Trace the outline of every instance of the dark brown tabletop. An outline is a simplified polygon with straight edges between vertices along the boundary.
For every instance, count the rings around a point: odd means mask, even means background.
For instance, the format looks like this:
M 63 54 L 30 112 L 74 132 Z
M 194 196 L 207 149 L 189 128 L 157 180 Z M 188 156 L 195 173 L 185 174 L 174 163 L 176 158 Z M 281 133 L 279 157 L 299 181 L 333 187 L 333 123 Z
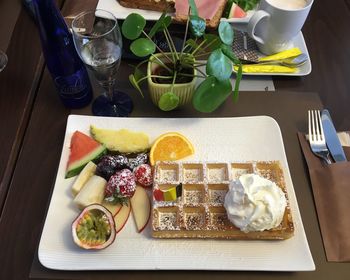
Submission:
M 296 131 L 306 131 L 306 113 L 308 109 L 325 107 L 330 110 L 338 129 L 350 129 L 350 115 L 348 111 L 350 100 L 349 58 L 350 38 L 347 34 L 350 23 L 350 6 L 347 0 L 315 1 L 303 32 L 310 55 L 313 69 L 309 76 L 303 77 L 274 78 L 276 92 L 241 92 L 239 103 L 233 104 L 230 99 L 216 112 L 209 115 L 196 113 L 191 107 L 168 113 L 162 112 L 153 106 L 147 95 L 144 100 L 130 88 L 127 77 L 131 70 L 124 62 L 120 71 L 118 86 L 130 94 L 135 103 L 135 108 L 131 117 L 143 116 L 166 117 L 212 117 L 266 115 L 274 117 L 281 127 L 293 183 L 310 248 L 316 265 L 316 271 L 312 272 L 273 273 L 265 272 L 223 272 L 179 271 L 175 272 L 157 271 L 64 272 L 48 270 L 41 266 L 37 258 L 37 249 L 60 157 L 68 114 L 91 114 L 89 107 L 79 110 L 72 111 L 63 107 L 58 98 L 51 79 L 44 67 L 39 39 L 35 25 L 22 7 L 20 1 L 2 0 L 0 4 L 0 48 L 6 51 L 9 58 L 8 66 L 0 74 L 0 142 L 2 146 L 0 157 L 0 238 L 1 242 L 0 259 L 0 279 L 54 278 L 81 279 L 114 279 L 118 277 L 156 279 L 189 277 L 199 279 L 240 277 L 246 279 L 269 279 L 273 278 L 292 279 L 350 279 L 350 263 L 327 263 L 324 252 L 307 171 L 296 136 Z M 67 0 L 58 2 L 63 5 Z

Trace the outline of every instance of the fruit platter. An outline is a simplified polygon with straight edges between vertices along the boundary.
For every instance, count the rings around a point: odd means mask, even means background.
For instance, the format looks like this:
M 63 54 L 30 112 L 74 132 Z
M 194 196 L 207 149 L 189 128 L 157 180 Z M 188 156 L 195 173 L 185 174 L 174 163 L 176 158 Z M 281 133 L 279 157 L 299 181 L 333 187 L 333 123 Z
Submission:
M 277 123 L 270 117 L 178 119 L 138 118 L 120 119 L 71 115 L 68 119 L 65 138 L 55 184 L 39 247 L 39 260 L 47 268 L 62 270 L 131 270 L 176 269 L 227 270 L 263 270 L 290 271 L 313 270 L 314 266 L 301 220 L 284 150 L 282 137 Z M 261 228 L 261 223 L 248 225 L 240 219 L 245 225 L 240 229 L 228 222 L 224 208 L 228 191 L 227 187 L 234 178 L 245 178 L 251 182 L 251 175 L 241 173 L 244 169 L 271 179 L 257 178 L 273 183 L 277 189 L 275 195 L 283 198 L 281 219 L 269 228 Z M 279 177 L 278 187 L 272 181 L 278 181 Z

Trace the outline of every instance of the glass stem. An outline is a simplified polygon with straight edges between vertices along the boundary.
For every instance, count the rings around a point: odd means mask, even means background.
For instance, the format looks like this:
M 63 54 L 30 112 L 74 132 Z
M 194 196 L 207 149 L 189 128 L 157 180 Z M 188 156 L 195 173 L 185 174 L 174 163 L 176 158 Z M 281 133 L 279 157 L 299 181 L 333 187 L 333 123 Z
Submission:
M 111 101 L 113 100 L 113 95 L 115 88 L 115 84 L 116 86 L 115 80 L 111 81 L 109 81 L 104 83 L 100 83 L 100 85 L 103 87 L 105 96 Z

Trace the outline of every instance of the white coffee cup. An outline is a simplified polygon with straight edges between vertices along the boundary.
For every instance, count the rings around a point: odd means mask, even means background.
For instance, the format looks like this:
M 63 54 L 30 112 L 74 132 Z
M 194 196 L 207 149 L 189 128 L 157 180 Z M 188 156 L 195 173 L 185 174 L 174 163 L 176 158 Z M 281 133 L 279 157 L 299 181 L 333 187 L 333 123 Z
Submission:
M 259 49 L 263 53 L 269 55 L 285 50 L 292 47 L 292 40 L 301 30 L 305 22 L 314 0 L 305 0 L 305 5 L 298 5 L 302 2 L 298 0 L 261 0 L 258 9 L 249 20 L 247 28 L 248 35 L 256 41 Z

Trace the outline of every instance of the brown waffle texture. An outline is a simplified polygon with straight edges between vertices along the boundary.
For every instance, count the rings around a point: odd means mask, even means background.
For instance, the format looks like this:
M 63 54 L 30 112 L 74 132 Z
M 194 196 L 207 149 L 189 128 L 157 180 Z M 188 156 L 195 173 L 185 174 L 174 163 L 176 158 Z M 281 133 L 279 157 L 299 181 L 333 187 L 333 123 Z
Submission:
M 281 240 L 290 238 L 294 232 L 294 227 L 285 184 L 282 167 L 278 161 L 259 161 L 257 162 L 203 162 L 185 162 L 181 163 L 169 162 L 158 162 L 155 167 L 153 191 L 157 189 L 164 191 L 174 188 L 180 184 L 181 191 L 179 196 L 174 201 L 158 201 L 153 196 L 152 213 L 152 236 L 156 238 L 194 238 L 266 240 Z M 286 196 L 287 200 L 287 205 L 282 222 L 278 227 L 268 230 L 252 232 L 243 232 L 229 221 L 224 206 L 224 202 L 225 196 L 229 188 L 230 181 L 239 178 L 239 176 L 248 173 L 255 173 L 274 182 L 282 189 Z

